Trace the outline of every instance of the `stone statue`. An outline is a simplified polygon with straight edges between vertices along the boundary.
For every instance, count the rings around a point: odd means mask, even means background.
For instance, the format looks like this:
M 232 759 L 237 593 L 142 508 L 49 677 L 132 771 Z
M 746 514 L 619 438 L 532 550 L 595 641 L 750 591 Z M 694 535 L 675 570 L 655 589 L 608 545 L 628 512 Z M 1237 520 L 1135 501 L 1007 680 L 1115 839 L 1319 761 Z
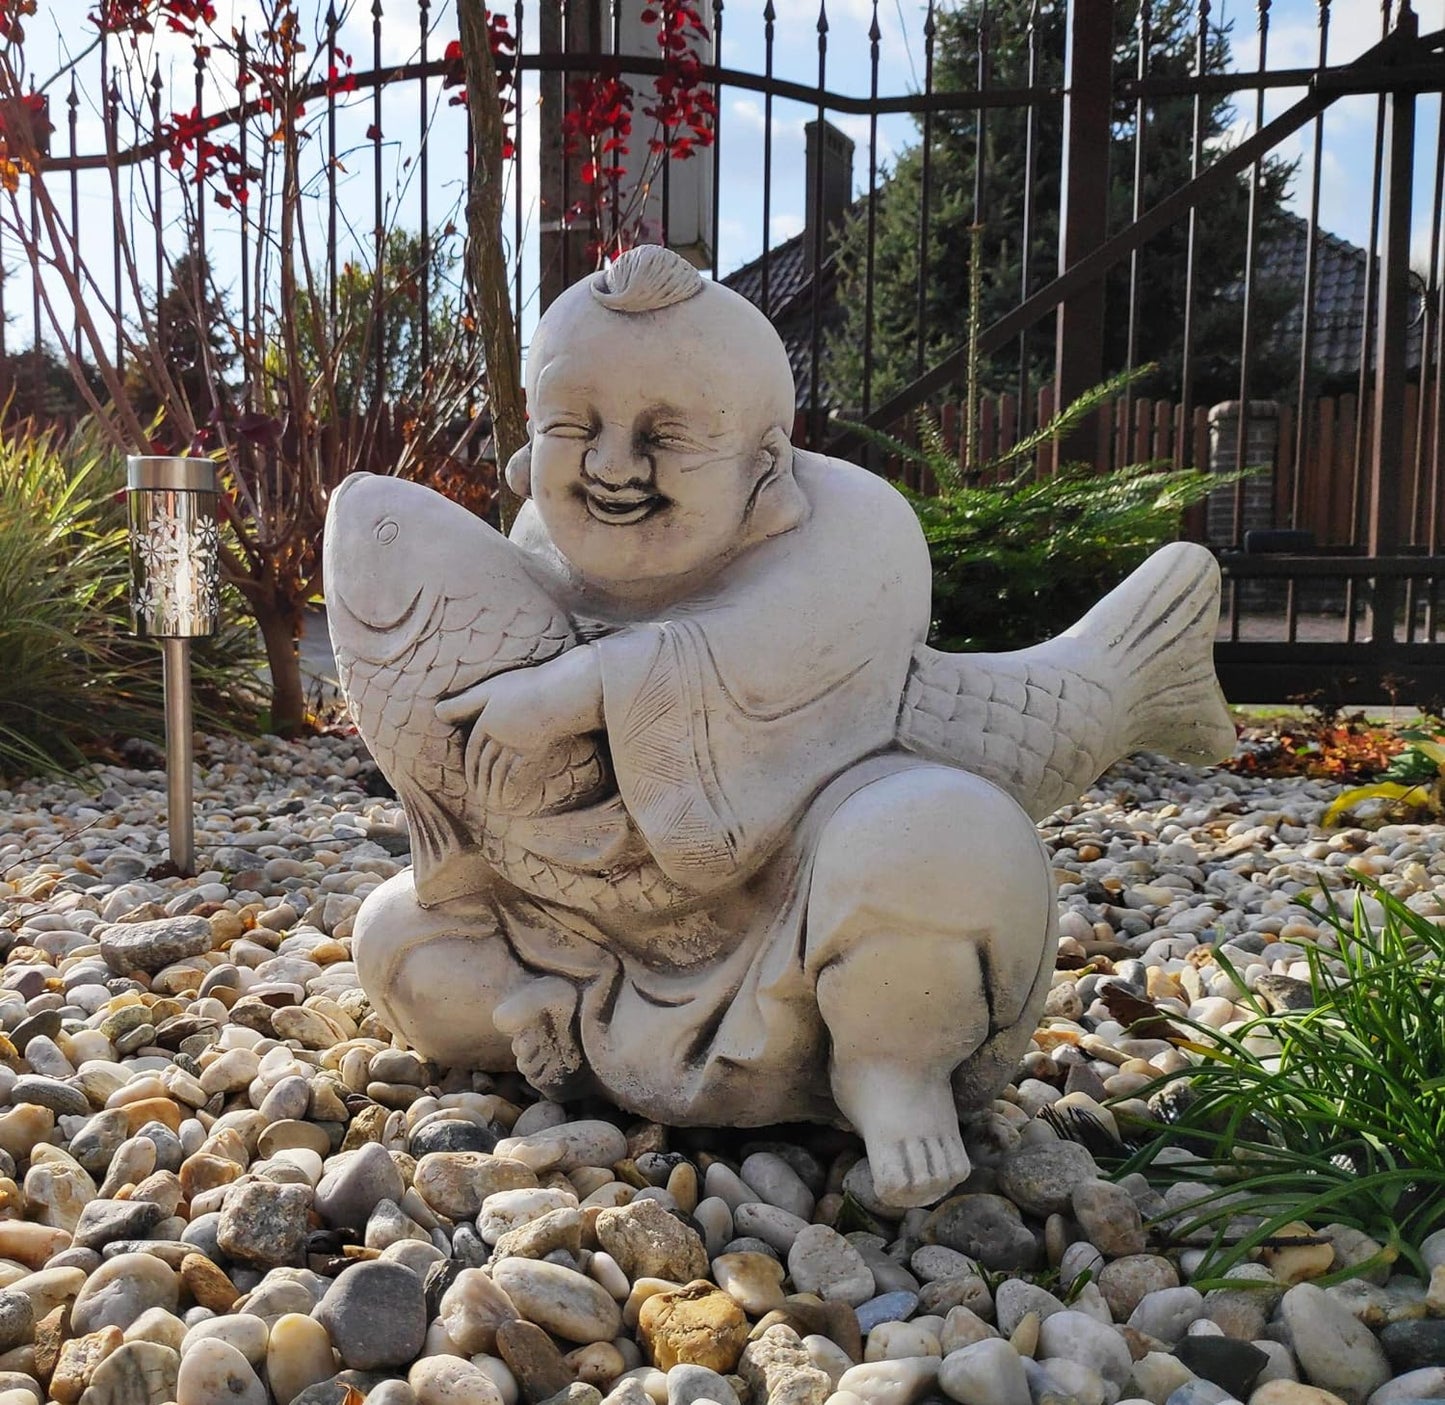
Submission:
M 361 734 L 406 807 L 416 862 L 365 899 L 353 935 L 361 983 L 393 1031 L 442 1065 L 519 1070 L 548 1097 L 600 1092 L 633 1112 L 671 1124 L 754 1126 L 802 1119 L 850 1123 L 864 1138 L 877 1193 L 898 1206 L 932 1203 L 968 1175 L 958 1111 L 985 1105 L 1007 1081 L 1029 1040 L 1054 966 L 1055 910 L 1049 865 L 1032 824 L 1136 748 L 1213 761 L 1234 739 L 1211 664 L 1219 574 L 1202 547 L 1168 546 L 1061 638 L 1017 653 L 953 656 L 929 650 L 930 564 L 915 514 L 892 486 L 861 468 L 791 447 L 794 383 L 780 338 L 751 304 L 659 247 L 639 247 L 566 291 L 540 320 L 527 359 L 530 441 L 507 465 L 508 482 L 526 501 L 509 540 L 433 491 L 392 478 L 351 475 L 331 498 L 324 577 L 339 674 Z

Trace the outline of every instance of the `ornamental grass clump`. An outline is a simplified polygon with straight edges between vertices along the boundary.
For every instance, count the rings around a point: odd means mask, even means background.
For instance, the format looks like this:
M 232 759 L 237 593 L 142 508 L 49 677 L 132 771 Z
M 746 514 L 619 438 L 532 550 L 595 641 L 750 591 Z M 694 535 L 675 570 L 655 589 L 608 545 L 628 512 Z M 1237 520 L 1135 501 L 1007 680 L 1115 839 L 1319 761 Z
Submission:
M 1337 939 L 1338 950 L 1307 947 L 1309 1008 L 1272 1009 L 1253 994 L 1238 997 L 1251 1016 L 1225 1032 L 1182 1018 L 1193 1034 L 1175 1042 L 1197 1062 L 1142 1091 L 1166 1111 L 1167 1124 L 1121 1165 L 1121 1172 L 1142 1171 L 1158 1184 L 1196 1182 L 1201 1196 L 1169 1224 L 1175 1237 L 1210 1249 L 1205 1277 L 1222 1274 L 1293 1222 L 1344 1224 L 1364 1232 L 1383 1246 L 1375 1263 L 1403 1256 L 1420 1272 L 1418 1244 L 1445 1224 L 1445 929 L 1367 878 L 1346 912 L 1327 889 L 1314 910 Z M 1226 957 L 1214 958 L 1243 990 L 1242 978 Z M 1366 1271 L 1368 1263 L 1335 1269 L 1334 1278 Z
M 0 439 L 0 778 L 75 770 L 115 740 L 133 737 L 157 741 L 165 732 L 160 659 L 156 643 L 132 637 L 129 612 L 129 547 L 121 463 L 84 428 L 65 441 L 52 435 L 27 433 L 23 427 Z M 232 728 L 255 718 L 258 654 L 251 631 L 229 622 L 214 639 L 198 641 L 193 658 L 196 717 L 199 726 Z

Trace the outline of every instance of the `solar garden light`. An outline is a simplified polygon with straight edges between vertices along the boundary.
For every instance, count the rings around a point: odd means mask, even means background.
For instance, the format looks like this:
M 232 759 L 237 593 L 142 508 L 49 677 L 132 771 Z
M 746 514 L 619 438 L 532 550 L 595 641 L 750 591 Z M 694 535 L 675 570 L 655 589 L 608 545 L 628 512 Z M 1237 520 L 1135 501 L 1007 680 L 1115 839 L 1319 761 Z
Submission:
M 190 640 L 216 632 L 219 610 L 219 542 L 216 518 L 217 483 L 214 465 L 207 458 L 132 456 L 127 461 L 132 578 L 132 621 L 137 635 L 158 639 L 162 647 L 170 860 L 185 877 L 195 873 L 192 767 L 193 763 Z

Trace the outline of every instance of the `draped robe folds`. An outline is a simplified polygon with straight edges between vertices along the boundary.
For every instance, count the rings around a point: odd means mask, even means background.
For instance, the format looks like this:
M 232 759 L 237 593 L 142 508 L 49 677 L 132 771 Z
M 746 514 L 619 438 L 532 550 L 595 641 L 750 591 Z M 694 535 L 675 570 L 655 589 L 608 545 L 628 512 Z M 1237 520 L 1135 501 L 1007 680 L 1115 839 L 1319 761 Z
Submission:
M 666 912 L 603 915 L 496 894 L 501 926 L 517 959 L 531 971 L 561 975 L 580 988 L 579 1033 L 587 1064 L 601 1087 L 620 1102 L 654 1117 L 759 1125 L 801 1113 L 836 1118 L 827 1081 L 827 1041 L 815 995 L 816 972 L 833 956 L 825 934 L 807 932 L 807 888 L 819 837 L 837 805 L 871 781 L 920 762 L 894 747 L 896 719 L 913 649 L 927 634 L 930 578 L 925 544 L 912 511 L 894 489 L 860 468 L 800 453 L 794 471 L 810 510 L 797 527 L 747 548 L 700 589 L 637 614 L 619 606 L 601 618 L 597 598 L 578 592 L 534 512 L 527 508 L 514 532 L 557 597 L 581 619 L 599 657 L 607 738 L 628 824 L 653 861 L 689 897 Z

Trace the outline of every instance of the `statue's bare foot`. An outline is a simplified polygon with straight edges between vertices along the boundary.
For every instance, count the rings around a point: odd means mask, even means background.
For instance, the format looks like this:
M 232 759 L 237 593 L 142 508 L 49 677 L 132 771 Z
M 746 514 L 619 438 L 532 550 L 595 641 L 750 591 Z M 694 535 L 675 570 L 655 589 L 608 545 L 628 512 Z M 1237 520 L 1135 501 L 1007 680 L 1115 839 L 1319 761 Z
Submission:
M 931 1078 L 914 1070 L 879 1063 L 851 1068 L 834 1062 L 833 1087 L 839 1104 L 864 1139 L 875 1191 L 884 1202 L 901 1208 L 928 1205 L 943 1197 L 969 1175 L 970 1168 L 948 1079 Z
M 535 1089 L 554 1097 L 566 1096 L 585 1070 L 584 1057 L 574 1029 L 578 1000 L 576 987 L 558 977 L 541 977 L 526 982 L 496 1008 L 493 1019 L 498 1029 L 511 1037 L 518 1070 Z

